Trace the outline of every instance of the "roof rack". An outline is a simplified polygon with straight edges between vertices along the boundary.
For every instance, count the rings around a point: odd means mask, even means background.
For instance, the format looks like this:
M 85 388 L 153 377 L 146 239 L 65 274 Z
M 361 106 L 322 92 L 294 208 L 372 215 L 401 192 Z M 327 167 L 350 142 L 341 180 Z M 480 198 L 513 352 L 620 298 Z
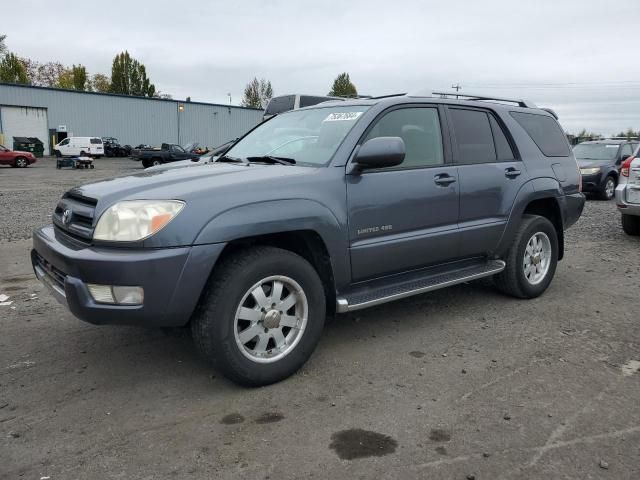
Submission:
M 461 99 L 503 102 L 513 103 L 521 107 L 528 108 L 538 108 L 533 102 L 521 99 L 509 99 L 505 98 L 493 97 L 482 95 L 478 95 L 456 92 L 431 92 L 435 95 L 439 95 L 443 98 L 448 97 L 456 97 L 456 99 Z
M 383 95 L 371 97 L 369 98 L 373 99 L 381 99 L 407 95 L 407 93 L 405 92 L 403 93 L 399 93 Z

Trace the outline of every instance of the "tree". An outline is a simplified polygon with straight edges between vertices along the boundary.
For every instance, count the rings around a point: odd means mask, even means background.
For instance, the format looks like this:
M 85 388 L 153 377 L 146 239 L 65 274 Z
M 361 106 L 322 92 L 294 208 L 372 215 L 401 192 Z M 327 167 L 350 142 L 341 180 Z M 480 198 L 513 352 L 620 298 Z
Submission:
M 617 137 L 621 137 L 634 138 L 640 136 L 640 130 L 639 132 L 635 132 L 631 127 L 629 127 L 626 132 L 621 132 L 616 135 Z
M 60 62 L 50 62 L 42 63 L 26 58 L 22 58 L 21 60 L 25 66 L 29 80 L 30 85 L 52 87 L 58 86 L 59 76 L 64 72 L 65 68 Z
M 127 50 L 115 56 L 112 64 L 111 87 L 111 92 L 129 95 L 154 97 L 155 93 L 155 87 L 150 81 L 146 73 L 146 67 L 141 63 L 131 57 Z
M 78 66 L 74 65 L 72 66 L 73 86 L 75 90 L 83 91 L 87 90 L 88 84 L 88 78 L 87 74 L 86 69 L 87 68 L 80 64 Z
M 338 75 L 335 79 L 331 91 L 327 94 L 330 96 L 335 96 L 352 97 L 357 95 L 357 90 L 355 86 L 351 81 L 348 73 L 345 72 Z
M 12 53 L 6 53 L 0 62 L 0 81 L 9 83 L 28 84 L 29 80 L 25 66 L 18 56 Z
M 255 78 L 246 85 L 241 103 L 243 106 L 264 109 L 272 97 L 273 93 L 271 82 L 264 79 L 258 80 L 256 76 Z
M 59 88 L 68 89 L 73 89 L 74 85 L 73 70 L 71 69 L 65 68 L 61 74 L 59 75 L 58 80 L 55 87 Z
M 105 93 L 111 91 L 111 83 L 108 77 L 103 74 L 99 73 L 93 75 L 89 83 L 88 89 L 93 91 Z
M 7 36 L 8 35 L 0 35 L 0 55 L 4 55 L 6 52 L 7 48 L 5 44 L 5 40 Z

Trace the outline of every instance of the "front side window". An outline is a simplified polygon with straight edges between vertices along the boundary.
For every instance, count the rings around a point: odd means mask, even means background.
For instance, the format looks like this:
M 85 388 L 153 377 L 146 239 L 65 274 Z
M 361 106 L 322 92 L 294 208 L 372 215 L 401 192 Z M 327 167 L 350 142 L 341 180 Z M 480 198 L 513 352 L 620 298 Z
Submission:
M 172 152 L 175 153 L 183 153 L 185 152 L 181 147 L 177 145 L 173 145 L 171 148 Z
M 64 139 L 60 144 L 62 146 L 64 146 L 69 144 L 70 140 L 67 138 L 68 139 Z
M 284 157 L 294 160 L 297 164 L 311 166 L 320 166 L 328 163 L 343 140 L 363 114 L 369 107 L 365 105 L 321 107 L 302 110 L 297 110 L 284 113 L 260 125 L 232 147 L 226 154 L 227 156 L 255 160 L 265 156 Z
M 406 154 L 403 163 L 394 168 L 415 168 L 439 165 L 444 163 L 442 139 L 438 112 L 436 108 L 404 108 L 391 111 L 383 116 L 368 133 L 363 142 L 378 137 L 400 137 L 404 141 Z

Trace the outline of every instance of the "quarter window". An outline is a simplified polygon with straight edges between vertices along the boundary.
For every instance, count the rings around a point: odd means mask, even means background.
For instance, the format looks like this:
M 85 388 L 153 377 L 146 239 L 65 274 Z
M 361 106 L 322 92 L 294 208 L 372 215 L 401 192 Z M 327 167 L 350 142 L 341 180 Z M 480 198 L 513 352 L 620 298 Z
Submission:
M 631 144 L 624 144 L 621 151 L 621 156 L 627 155 L 631 155 L 632 153 L 632 151 Z
M 363 142 L 378 137 L 399 137 L 403 139 L 406 151 L 405 160 L 398 166 L 392 168 L 414 168 L 440 165 L 444 163 L 442 140 L 438 111 L 434 108 L 407 108 L 394 110 L 384 115 L 374 126 L 367 135 Z
M 487 113 L 482 111 L 458 109 L 450 109 L 458 153 L 458 163 L 471 164 L 495 162 L 497 158 L 492 131 Z

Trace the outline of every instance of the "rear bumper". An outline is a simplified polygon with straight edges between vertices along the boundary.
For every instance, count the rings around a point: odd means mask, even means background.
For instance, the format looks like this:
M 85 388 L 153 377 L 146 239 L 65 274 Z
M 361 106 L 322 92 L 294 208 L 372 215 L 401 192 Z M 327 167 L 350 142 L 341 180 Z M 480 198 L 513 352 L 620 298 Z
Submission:
M 95 324 L 114 324 L 162 327 L 184 325 L 189 321 L 213 266 L 225 244 L 217 244 L 161 249 L 124 249 L 86 247 L 71 243 L 64 237 L 56 233 L 52 225 L 36 230 L 33 235 L 33 248 L 31 256 L 35 274 L 49 289 L 57 300 L 67 307 L 78 319 Z M 87 287 L 89 283 L 105 285 L 140 286 L 144 288 L 144 304 L 132 306 L 96 303 L 90 295 Z
M 629 203 L 627 200 L 627 192 L 630 187 L 629 184 L 619 184 L 616 189 L 615 193 L 615 197 L 616 203 L 618 209 L 622 214 L 627 215 L 640 216 L 640 204 L 636 203 Z
M 585 205 L 585 196 L 581 193 L 575 193 L 573 194 L 568 194 L 563 197 L 564 201 L 564 213 L 563 218 L 565 230 L 577 222 L 581 215 Z

